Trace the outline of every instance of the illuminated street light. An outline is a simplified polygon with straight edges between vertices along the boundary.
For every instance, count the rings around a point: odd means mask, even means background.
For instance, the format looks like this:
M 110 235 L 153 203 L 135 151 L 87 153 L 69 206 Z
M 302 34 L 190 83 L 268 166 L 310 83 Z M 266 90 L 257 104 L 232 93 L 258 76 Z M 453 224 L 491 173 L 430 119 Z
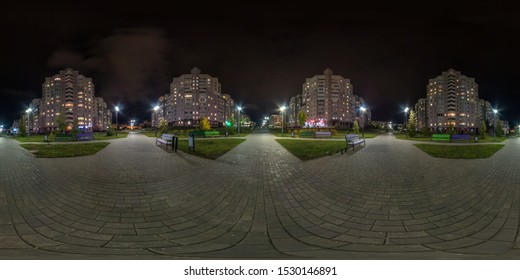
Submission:
M 157 114 L 160 107 L 157 104 L 153 109 L 155 113 L 155 137 L 157 137 L 158 122 L 158 118 Z
M 29 138 L 30 134 L 30 113 L 32 112 L 32 108 L 28 108 L 26 111 L 27 115 L 27 135 Z
M 364 139 L 364 132 L 365 118 L 365 114 L 366 108 L 362 106 L 360 108 L 361 113 L 362 111 L 361 117 L 362 115 L 362 136 Z
M 241 106 L 237 106 L 238 116 L 238 121 L 237 125 L 238 135 L 240 138 L 240 115 L 242 108 Z
M 493 130 L 494 134 L 493 137 L 494 135 L 493 140 L 495 143 L 496 139 L 496 127 L 497 115 L 498 111 L 497 109 L 493 109 L 494 117 L 494 126 Z
M 116 138 L 118 134 L 118 117 L 119 107 L 117 106 L 115 106 L 116 116 Z
M 284 112 L 286 109 L 285 105 L 284 107 L 283 105 L 280 109 L 282 116 L 282 136 L 283 138 L 284 128 Z
M 407 112 L 410 110 L 409 107 L 406 107 L 404 110 L 405 115 L 404 128 L 406 137 L 407 139 L 407 132 L 406 134 L 407 130 Z

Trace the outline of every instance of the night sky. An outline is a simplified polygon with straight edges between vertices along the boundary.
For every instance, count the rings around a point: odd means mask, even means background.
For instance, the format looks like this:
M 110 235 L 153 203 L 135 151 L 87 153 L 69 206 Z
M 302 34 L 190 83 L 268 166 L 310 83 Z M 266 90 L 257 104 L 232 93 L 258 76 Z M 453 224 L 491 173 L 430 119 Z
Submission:
M 322 73 L 327 67 L 351 81 L 355 94 L 364 98 L 371 109 L 373 120 L 402 122 L 402 108 L 414 105 L 420 97 L 425 97 L 427 81 L 452 68 L 476 79 L 479 86 L 479 97 L 489 101 L 511 125 L 520 124 L 520 95 L 518 73 L 520 62 L 520 29 L 519 10 L 496 1 L 466 2 L 421 1 L 415 6 L 404 6 L 392 1 L 387 4 L 352 2 L 347 5 L 326 1 L 316 1 L 312 6 L 296 1 L 293 5 L 243 1 L 233 5 L 218 0 L 208 4 L 198 1 L 185 1 L 193 4 L 172 1 L 168 5 L 149 1 L 112 3 L 108 4 L 94 1 L 44 1 L 32 4 L 3 3 L 0 19 L 2 42 L 0 46 L 0 121 L 9 127 L 34 98 L 41 98 L 41 85 L 45 79 L 70 66 L 94 81 L 97 96 L 102 96 L 111 107 L 121 105 L 120 122 L 133 117 L 140 122 L 149 119 L 151 110 L 158 97 L 167 93 L 173 77 L 189 73 L 193 67 L 199 67 L 203 73 L 219 78 L 224 93 L 229 93 L 253 119 L 272 113 L 292 96 L 300 93 L 305 79 Z

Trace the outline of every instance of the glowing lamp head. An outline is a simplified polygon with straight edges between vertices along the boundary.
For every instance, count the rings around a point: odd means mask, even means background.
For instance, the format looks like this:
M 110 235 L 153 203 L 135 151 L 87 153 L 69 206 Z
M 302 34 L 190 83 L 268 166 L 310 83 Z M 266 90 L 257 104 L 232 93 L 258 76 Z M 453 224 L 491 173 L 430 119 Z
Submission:
M 157 111 L 159 108 L 159 106 L 156 106 L 152 109 L 155 111 Z
M 287 107 L 283 106 L 279 109 L 283 112 L 287 109 L 285 108 Z
M 498 113 L 498 110 L 497 109 L 493 109 L 493 113 L 496 114 Z
M 367 111 L 366 110 L 366 108 L 362 106 L 361 108 L 360 106 L 360 110 L 363 112 Z
M 241 106 L 237 106 L 237 110 L 240 111 L 242 110 L 242 107 Z
M 28 108 L 26 111 L 26 113 L 28 113 L 32 112 L 32 108 Z
M 115 108 L 116 112 L 119 112 L 119 107 L 117 105 Z
M 409 107 L 406 107 L 404 110 L 405 114 L 406 113 L 409 111 Z

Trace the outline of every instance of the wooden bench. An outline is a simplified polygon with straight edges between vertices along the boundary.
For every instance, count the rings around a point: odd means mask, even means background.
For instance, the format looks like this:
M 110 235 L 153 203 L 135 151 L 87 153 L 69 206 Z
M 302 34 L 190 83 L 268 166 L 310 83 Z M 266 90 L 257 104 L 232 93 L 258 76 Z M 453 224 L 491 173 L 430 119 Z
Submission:
M 450 141 L 450 135 L 448 134 L 433 134 L 432 137 L 432 141 Z
M 94 140 L 94 138 L 93 133 L 79 133 L 81 134 L 77 134 L 76 137 L 77 141 L 85 141 Z
M 346 143 L 347 147 L 346 145 L 345 152 L 351 144 L 354 151 L 356 145 L 360 145 L 362 142 L 364 146 L 366 145 L 365 140 L 364 138 L 359 138 L 359 135 L 357 134 L 347 134 L 345 135 Z
M 451 136 L 451 140 L 454 141 L 466 141 L 470 142 L 470 137 L 471 139 L 470 135 L 466 134 L 455 134 Z
M 219 133 L 219 132 L 220 131 L 204 131 L 204 137 L 212 137 L 221 135 Z
M 165 148 L 166 150 L 168 145 L 170 145 L 172 148 L 173 151 L 173 144 L 175 136 L 174 134 L 163 134 L 162 133 L 161 138 L 156 138 L 156 145 L 160 144 L 164 144 L 166 146 Z
M 316 131 L 314 137 L 317 138 L 330 138 L 332 137 L 332 133 L 329 131 L 318 131 L 317 133 Z
M 55 137 L 55 141 L 73 141 L 74 139 L 73 135 L 71 134 L 57 134 Z
M 314 132 L 312 131 L 301 131 L 299 134 L 300 139 L 301 138 L 306 137 L 314 137 Z

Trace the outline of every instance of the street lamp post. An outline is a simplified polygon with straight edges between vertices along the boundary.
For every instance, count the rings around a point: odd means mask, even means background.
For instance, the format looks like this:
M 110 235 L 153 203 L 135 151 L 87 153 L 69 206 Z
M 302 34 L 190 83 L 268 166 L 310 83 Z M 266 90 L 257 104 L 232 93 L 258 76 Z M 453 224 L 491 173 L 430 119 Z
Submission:
M 365 119 L 364 115 L 366 110 L 366 108 L 362 106 L 361 108 L 360 106 L 360 111 L 362 112 L 361 117 L 362 115 L 362 136 L 364 139 L 364 133 Z
M 27 135 L 29 138 L 30 134 L 30 113 L 32 112 L 32 108 L 28 108 L 26 111 L 27 115 Z
M 238 116 L 237 128 L 238 132 L 238 136 L 240 137 L 240 113 L 242 108 L 241 106 L 237 106 Z
M 118 117 L 119 107 L 117 106 L 115 106 L 116 116 L 116 138 L 118 134 Z
M 282 117 L 282 136 L 283 138 L 284 128 L 284 112 L 286 108 L 285 106 L 282 106 L 280 109 Z
M 498 110 L 497 109 L 493 109 L 494 117 L 494 124 L 493 133 L 494 131 L 493 139 L 494 143 L 496 140 L 496 128 L 497 114 Z
M 405 117 L 404 124 L 405 135 L 407 139 L 407 113 L 409 110 L 409 109 L 407 106 L 404 110 Z
M 157 113 L 159 108 L 159 106 L 157 105 L 153 108 L 155 115 L 155 137 L 157 137 L 158 121 Z

